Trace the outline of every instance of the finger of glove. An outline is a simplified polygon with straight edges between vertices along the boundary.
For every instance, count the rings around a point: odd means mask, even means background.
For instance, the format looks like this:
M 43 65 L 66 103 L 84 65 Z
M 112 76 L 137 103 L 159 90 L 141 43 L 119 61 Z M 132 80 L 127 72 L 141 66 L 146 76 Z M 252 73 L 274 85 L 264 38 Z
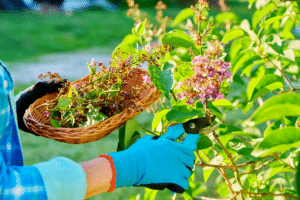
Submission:
M 191 170 L 186 167 L 185 166 L 183 170 L 182 168 L 182 174 L 183 176 L 186 180 L 189 179 L 192 173 Z
M 197 149 L 197 142 L 200 137 L 200 135 L 198 134 L 188 134 L 185 139 L 182 143 L 182 145 L 186 147 L 187 148 L 189 148 L 195 150 Z
M 175 141 L 173 140 L 175 140 L 182 135 L 185 131 L 181 123 L 180 123 L 178 124 L 177 124 L 173 126 L 169 126 L 168 128 L 168 132 L 159 138 L 160 140 L 167 139 Z
M 195 156 L 194 153 L 190 155 L 190 154 L 188 155 L 184 153 L 180 153 L 179 156 L 179 157 L 181 161 L 184 165 L 185 169 L 187 167 L 191 169 L 193 168 L 195 160 Z

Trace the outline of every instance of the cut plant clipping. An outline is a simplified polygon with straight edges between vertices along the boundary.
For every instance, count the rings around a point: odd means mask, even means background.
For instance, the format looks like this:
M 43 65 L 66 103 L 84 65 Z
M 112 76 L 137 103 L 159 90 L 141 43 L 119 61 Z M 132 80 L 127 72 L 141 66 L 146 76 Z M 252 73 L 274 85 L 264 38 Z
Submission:
M 140 113 L 159 98 L 160 93 L 154 86 L 147 71 L 139 67 L 132 67 L 132 60 L 130 58 L 123 60 L 116 60 L 110 64 L 115 66 L 106 67 L 100 62 L 91 61 L 87 63 L 90 74 L 87 76 L 77 80 L 72 83 L 66 83 L 55 93 L 48 94 L 34 102 L 26 112 L 24 119 L 28 128 L 39 135 L 70 143 L 81 143 L 90 142 L 101 138 L 109 134 L 121 126 L 128 120 L 134 117 Z M 49 73 L 39 76 L 41 79 L 49 77 L 51 79 L 63 79 L 56 73 Z

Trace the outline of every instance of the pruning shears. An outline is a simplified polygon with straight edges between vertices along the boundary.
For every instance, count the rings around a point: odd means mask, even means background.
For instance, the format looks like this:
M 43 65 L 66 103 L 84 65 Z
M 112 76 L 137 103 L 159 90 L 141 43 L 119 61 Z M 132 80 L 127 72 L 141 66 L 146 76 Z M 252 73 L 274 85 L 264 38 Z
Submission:
M 184 123 L 182 123 L 182 125 L 186 133 L 191 134 L 207 134 L 212 132 L 218 128 L 221 123 L 217 123 L 217 124 L 211 127 L 207 128 L 206 127 L 210 126 L 209 118 L 207 117 L 199 117 L 201 118 L 196 118 L 188 121 Z M 216 118 L 216 116 L 214 116 L 210 118 L 211 122 L 212 123 Z
M 160 137 L 167 138 L 168 138 L 172 140 L 176 140 L 178 138 L 182 140 L 183 140 L 182 134 L 185 132 L 188 134 L 206 134 L 210 133 L 216 129 L 218 128 L 221 123 L 218 123 L 211 127 L 207 128 L 206 127 L 210 126 L 209 118 L 207 117 L 200 117 L 198 118 L 192 119 L 184 123 L 176 123 L 169 126 L 167 134 L 166 134 Z M 216 119 L 216 116 L 210 117 L 211 123 Z

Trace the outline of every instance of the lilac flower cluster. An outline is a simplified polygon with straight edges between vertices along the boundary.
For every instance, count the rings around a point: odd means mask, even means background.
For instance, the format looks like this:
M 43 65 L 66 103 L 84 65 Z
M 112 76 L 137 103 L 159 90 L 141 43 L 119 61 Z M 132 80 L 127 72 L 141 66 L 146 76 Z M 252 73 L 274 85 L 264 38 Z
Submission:
M 181 89 L 180 94 L 176 94 L 178 99 L 187 99 L 187 104 L 192 105 L 196 100 L 201 100 L 204 105 L 206 100 L 212 101 L 224 98 L 226 97 L 220 92 L 221 83 L 227 81 L 225 82 L 229 82 L 231 78 L 232 74 L 229 70 L 231 66 L 230 63 L 222 61 L 221 59 L 208 59 L 207 57 L 199 56 L 195 56 L 191 63 L 191 68 L 195 71 L 194 75 L 189 78 L 186 78 L 183 82 L 179 82 L 175 89 Z

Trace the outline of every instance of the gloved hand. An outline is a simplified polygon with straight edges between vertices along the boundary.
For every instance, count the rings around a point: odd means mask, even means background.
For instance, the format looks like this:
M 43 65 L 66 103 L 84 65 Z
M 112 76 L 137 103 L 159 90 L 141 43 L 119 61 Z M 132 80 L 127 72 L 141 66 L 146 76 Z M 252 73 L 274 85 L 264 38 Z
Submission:
M 162 190 L 167 188 L 173 192 L 182 193 L 188 188 L 189 184 L 187 180 L 191 175 L 191 171 L 194 165 L 195 159 L 194 151 L 196 150 L 196 144 L 201 135 L 197 134 L 188 134 L 184 141 L 180 143 L 173 142 L 185 131 L 181 123 L 168 128 L 168 132 L 163 136 L 156 138 L 152 136 L 146 136 L 138 140 L 130 147 L 126 150 L 106 155 L 100 155 L 100 157 L 110 157 L 113 159 L 109 159 L 112 163 L 113 174 L 117 177 L 113 177 L 112 184 L 109 192 L 113 191 L 114 187 L 119 188 L 126 186 L 145 186 L 152 189 Z
M 69 81 L 66 79 L 62 80 L 64 81 L 53 80 L 49 81 L 44 81 L 38 82 L 32 86 L 21 92 L 16 100 L 16 109 L 17 115 L 18 125 L 20 129 L 26 132 L 30 132 L 25 125 L 23 119 L 23 117 L 27 108 L 37 99 L 40 98 L 48 93 L 52 93 L 58 91 L 58 89 L 62 87 L 64 83 Z M 36 135 L 35 133 L 32 134 Z

